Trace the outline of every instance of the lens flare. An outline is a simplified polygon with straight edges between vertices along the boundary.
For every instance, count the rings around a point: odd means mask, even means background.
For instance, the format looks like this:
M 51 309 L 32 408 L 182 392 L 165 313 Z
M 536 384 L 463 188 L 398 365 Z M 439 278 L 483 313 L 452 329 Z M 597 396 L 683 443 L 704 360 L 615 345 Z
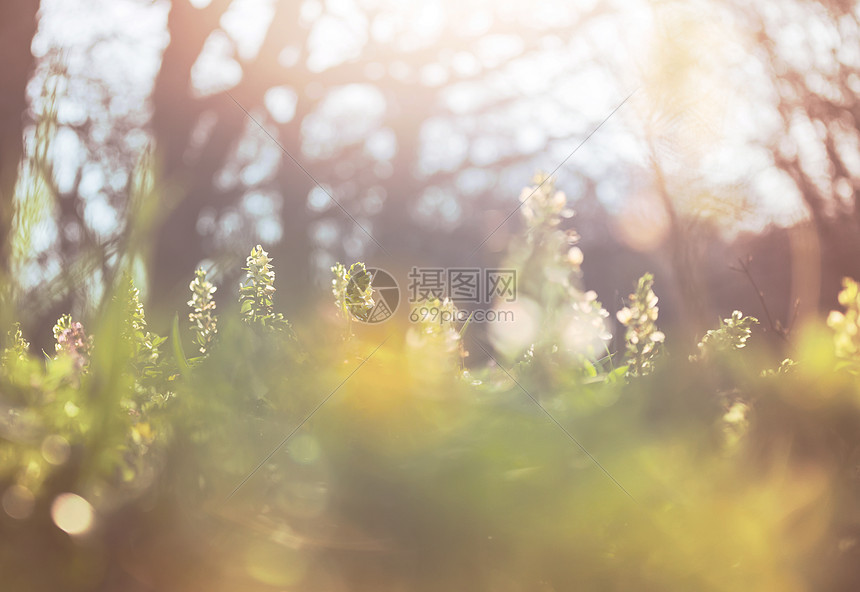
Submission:
M 28 489 L 20 485 L 15 484 L 8 488 L 4 493 L 2 497 L 2 506 L 5 512 L 11 517 L 15 519 L 22 520 L 28 518 L 32 513 L 35 503 L 35 498 L 32 492 Z
M 82 535 L 89 531 L 93 526 L 95 515 L 94 509 L 90 503 L 80 496 L 72 493 L 65 493 L 57 496 L 51 506 L 51 516 L 58 528 L 71 535 Z

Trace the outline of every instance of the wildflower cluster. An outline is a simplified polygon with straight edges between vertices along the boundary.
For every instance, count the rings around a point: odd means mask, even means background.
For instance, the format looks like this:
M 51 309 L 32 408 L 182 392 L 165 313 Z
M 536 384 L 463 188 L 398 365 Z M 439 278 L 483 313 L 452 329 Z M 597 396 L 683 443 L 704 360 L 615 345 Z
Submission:
M 71 315 L 65 314 L 58 320 L 53 329 L 53 334 L 56 342 L 55 349 L 58 354 L 64 354 L 69 356 L 78 370 L 82 370 L 87 367 L 92 346 L 92 338 L 86 335 L 83 326 L 80 322 L 72 321 Z
M 467 375 L 462 363 L 468 355 L 463 344 L 462 337 L 469 325 L 468 319 L 458 331 L 456 320 L 461 317 L 454 303 L 449 299 L 432 298 L 427 301 L 414 305 L 415 316 L 419 321 L 412 324 L 406 336 L 406 343 L 408 347 L 407 364 L 411 375 L 420 377 L 425 384 L 438 386 L 440 381 L 444 381 L 455 368 L 462 378 Z M 417 313 L 419 308 L 426 314 Z
M 589 355 L 601 351 L 612 336 L 607 326 L 606 319 L 610 316 L 600 303 L 596 292 L 592 290 L 585 291 L 571 290 L 576 297 L 572 302 L 569 309 L 564 317 L 565 330 L 563 336 L 563 343 L 571 350 Z
M 271 264 L 272 260 L 259 244 L 246 259 L 246 281 L 240 288 L 240 302 L 242 319 L 249 324 L 259 326 L 269 330 L 282 331 L 290 329 L 290 324 L 284 317 L 282 313 L 275 313 L 273 307 L 273 296 L 276 290 L 274 286 L 275 273 Z
M 659 309 L 657 305 L 658 299 L 652 289 L 654 280 L 652 274 L 645 274 L 640 278 L 635 292 L 630 295 L 628 305 L 620 310 L 616 315 L 619 322 L 626 327 L 625 339 L 626 347 L 627 376 L 638 376 L 650 374 L 653 369 L 653 364 L 660 352 L 661 346 L 665 339 L 665 335 L 658 329 L 656 323 L 658 316 Z
M 160 354 L 159 347 L 166 339 L 148 331 L 144 308 L 140 300 L 140 294 L 130 274 L 126 274 L 124 278 L 124 292 L 126 311 L 123 335 L 132 348 L 132 365 L 141 373 L 151 373 L 158 363 Z
M 457 308 L 449 298 L 441 300 L 434 298 L 420 304 L 420 308 L 432 311 L 434 314 L 416 315 L 419 320 L 412 333 L 420 337 L 412 341 L 424 343 L 431 341 L 438 344 L 442 344 L 446 350 L 456 349 L 460 339 L 460 334 L 455 325 L 455 321 L 459 316 Z
M 780 375 L 787 374 L 795 370 L 797 366 L 797 362 L 796 362 L 790 358 L 784 358 L 776 369 L 766 369 L 761 372 L 761 377 L 770 377 Z
M 217 318 L 214 313 L 216 306 L 213 295 L 217 288 L 207 280 L 207 273 L 202 269 L 196 269 L 195 276 L 189 286 L 193 296 L 187 303 L 192 310 L 189 314 L 189 318 L 195 337 L 195 342 L 201 354 L 205 355 L 209 349 L 217 333 Z
M 364 263 L 358 262 L 351 265 L 348 269 L 339 262 L 330 268 L 334 276 L 332 280 L 332 292 L 335 298 L 335 304 L 341 314 L 348 318 L 353 317 L 365 321 L 375 305 L 372 295 L 371 275 L 367 271 Z
M 846 277 L 843 281 L 843 287 L 838 296 L 839 303 L 845 308 L 845 312 L 831 311 L 827 319 L 827 324 L 834 332 L 834 343 L 837 357 L 848 359 L 854 359 L 860 351 L 860 287 L 856 281 Z
M 567 208 L 567 200 L 564 193 L 555 189 L 554 179 L 543 172 L 538 172 L 533 179 L 533 185 L 525 187 L 521 193 L 519 199 L 522 204 L 521 208 L 523 216 L 530 227 L 553 227 L 558 226 L 563 218 L 569 218 L 573 216 L 573 210 Z
M 730 405 L 727 410 L 721 418 L 721 423 L 723 443 L 727 450 L 731 450 L 736 447 L 747 432 L 749 428 L 749 417 L 750 407 L 744 402 L 740 400 L 735 400 Z
M 721 319 L 719 328 L 708 331 L 698 345 L 699 356 L 691 356 L 692 361 L 698 359 L 719 353 L 735 351 L 744 348 L 752 333 L 752 327 L 760 322 L 755 317 L 743 315 L 741 311 L 735 310 L 729 318 Z
M 539 172 L 533 179 L 532 186 L 525 188 L 520 197 L 522 204 L 521 210 L 529 229 L 523 250 L 513 263 L 519 270 L 524 297 L 536 303 L 542 312 L 540 342 L 532 344 L 533 351 L 561 353 L 568 357 L 592 359 L 605 350 L 606 344 L 611 337 L 606 321 L 608 314 L 599 301 L 596 293 L 582 287 L 582 265 L 584 257 L 578 245 L 580 238 L 576 230 L 560 228 L 562 221 L 575 215 L 573 210 L 567 207 L 567 199 L 564 193 L 556 189 L 554 178 Z
M 24 339 L 20 324 L 16 322 L 8 333 L 7 340 L 7 345 L 2 354 L 2 360 L 0 360 L 0 364 L 4 367 L 14 360 L 20 360 L 26 357 L 30 346 L 29 342 Z

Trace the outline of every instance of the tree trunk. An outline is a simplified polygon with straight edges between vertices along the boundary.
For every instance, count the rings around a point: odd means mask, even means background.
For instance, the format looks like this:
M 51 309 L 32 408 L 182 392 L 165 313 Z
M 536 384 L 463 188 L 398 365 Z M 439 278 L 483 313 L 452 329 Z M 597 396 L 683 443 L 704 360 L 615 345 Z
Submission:
M 27 103 L 26 88 L 34 68 L 35 60 L 30 49 L 31 43 L 37 27 L 38 0 L 15 0 L 0 4 L 0 90 L 0 167 L 0 280 L 7 275 L 9 267 L 10 237 L 12 225 L 14 190 L 17 180 L 20 160 L 24 153 L 23 132 Z
M 205 255 L 196 226 L 200 211 L 214 195 L 221 192 L 213 187 L 213 177 L 241 131 L 241 119 L 225 96 L 220 103 L 211 101 L 219 120 L 196 162 L 186 162 L 186 156 L 193 130 L 205 108 L 204 100 L 193 96 L 191 90 L 191 69 L 211 32 L 218 27 L 219 19 L 229 4 L 229 0 L 215 0 L 204 9 L 197 9 L 186 0 L 173 0 L 167 24 L 171 39 L 164 53 L 152 94 L 153 114 L 150 126 L 155 142 L 160 186 L 157 191 L 161 219 L 153 230 L 152 252 L 148 254 L 150 305 L 154 310 L 167 313 L 182 308 L 185 291 L 194 267 Z

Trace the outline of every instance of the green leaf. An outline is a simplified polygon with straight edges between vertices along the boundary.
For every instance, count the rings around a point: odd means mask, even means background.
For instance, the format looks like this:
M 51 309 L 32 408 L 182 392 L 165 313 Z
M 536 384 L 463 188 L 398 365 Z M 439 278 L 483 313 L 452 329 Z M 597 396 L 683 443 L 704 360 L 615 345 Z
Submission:
M 171 338 L 174 355 L 182 375 L 187 377 L 190 373 L 190 367 L 188 363 L 182 347 L 180 334 L 178 314 L 175 314 L 173 320 Z
M 584 362 L 584 367 L 587 377 L 596 377 L 598 373 L 596 368 L 590 361 L 586 360 Z
M 614 369 L 606 375 L 606 382 L 610 383 L 614 383 L 619 380 L 624 378 L 626 374 L 628 369 L 628 365 L 624 365 Z
M 470 324 L 472 319 L 473 313 L 469 313 L 471 314 L 469 316 L 460 330 L 459 333 L 460 338 L 462 339 L 465 334 L 467 329 Z

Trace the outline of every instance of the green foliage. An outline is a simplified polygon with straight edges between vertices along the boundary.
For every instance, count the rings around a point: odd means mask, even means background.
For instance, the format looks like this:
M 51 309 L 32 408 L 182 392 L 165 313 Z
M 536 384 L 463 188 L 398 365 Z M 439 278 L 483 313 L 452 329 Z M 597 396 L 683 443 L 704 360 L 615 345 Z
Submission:
M 834 332 L 834 343 L 836 350 L 836 355 L 849 363 L 856 366 L 860 357 L 860 305 L 860 287 L 856 281 L 846 277 L 843 281 L 843 287 L 838 296 L 839 304 L 846 308 L 844 312 L 831 311 L 827 319 L 827 324 Z
M 29 342 L 24 339 L 20 324 L 21 323 L 15 322 L 12 328 L 7 335 L 7 344 L 2 353 L 2 358 L 0 358 L 0 365 L 7 367 L 10 363 L 14 363 L 15 361 L 24 359 L 27 355 L 30 346 Z
M 46 494 L 73 489 L 89 492 L 90 501 L 82 500 L 79 510 L 89 512 L 96 497 L 93 492 L 100 491 L 114 503 L 138 494 L 146 488 L 146 474 L 151 475 L 159 463 L 156 438 L 164 434 L 153 427 L 158 420 L 152 405 L 141 404 L 141 396 L 165 381 L 165 377 L 143 374 L 154 366 L 151 354 L 141 354 L 139 349 L 156 342 L 145 330 L 144 314 L 135 290 L 124 282 L 112 304 L 121 314 L 126 333 L 109 330 L 102 334 L 102 352 L 93 347 L 95 339 L 87 335 L 82 324 L 63 314 L 54 327 L 56 356 L 47 358 L 29 355 L 19 327 L 14 328 L 14 345 L 6 351 L 15 354 L 15 363 L 4 364 L 0 377 L 1 404 L 8 415 L 0 424 L 0 435 L 5 440 L 0 452 L 0 483 L 11 483 L 5 500 L 17 519 L 26 519 L 37 509 L 33 505 Z
M 284 317 L 282 313 L 274 313 L 273 298 L 276 289 L 274 285 L 275 273 L 267 252 L 258 244 L 251 252 L 246 261 L 246 279 L 240 290 L 240 304 L 242 317 L 246 323 L 271 331 L 291 331 L 290 323 Z

